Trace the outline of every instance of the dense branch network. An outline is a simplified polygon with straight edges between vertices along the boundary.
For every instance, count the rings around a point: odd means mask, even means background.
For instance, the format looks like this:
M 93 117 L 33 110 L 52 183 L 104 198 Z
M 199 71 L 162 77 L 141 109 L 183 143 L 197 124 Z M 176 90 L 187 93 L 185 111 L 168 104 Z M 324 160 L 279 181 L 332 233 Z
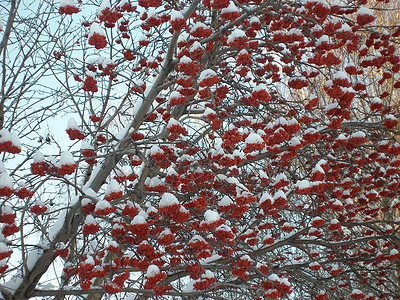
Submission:
M 397 299 L 400 273 L 399 196 L 400 145 L 398 140 L 399 38 L 397 3 L 389 1 L 271 1 L 223 0 L 171 1 L 151 0 L 78 3 L 73 0 L 62 0 L 56 5 L 50 0 L 30 6 L 19 0 L 1 8 L 9 15 L 1 41 L 2 69 L 0 149 L 4 154 L 0 170 L 1 221 L 0 251 L 1 293 L 5 299 L 26 299 L 33 297 L 100 299 L 106 296 L 147 298 L 264 299 Z M 57 115 L 68 119 L 61 131 L 46 128 L 58 125 Z

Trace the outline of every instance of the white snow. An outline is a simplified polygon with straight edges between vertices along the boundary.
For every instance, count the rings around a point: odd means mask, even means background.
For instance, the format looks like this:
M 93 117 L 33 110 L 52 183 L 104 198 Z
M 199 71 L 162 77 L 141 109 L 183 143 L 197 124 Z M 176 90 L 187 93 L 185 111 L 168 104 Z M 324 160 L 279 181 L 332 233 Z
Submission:
M 233 202 L 229 197 L 225 195 L 219 202 L 219 206 L 228 206 L 232 204 L 233 204 Z
M 278 190 L 277 193 L 276 191 L 273 197 L 275 199 L 279 198 L 283 198 L 286 199 L 286 195 L 285 194 L 282 190 Z
M 97 194 L 94 190 L 90 188 L 87 188 L 83 190 L 86 196 L 87 194 L 87 196 L 95 199 L 97 198 Z M 91 201 L 91 199 L 86 197 L 82 199 L 82 205 L 85 205 L 83 204 L 84 200 L 89 200 L 90 203 Z
M 307 189 L 311 187 L 311 185 L 309 181 L 307 180 L 300 180 L 302 181 L 297 181 L 295 186 L 299 189 L 301 190 L 303 189 Z
M 185 55 L 186 56 L 181 57 L 180 62 L 180 63 L 184 64 L 188 64 L 188 63 L 192 62 L 192 59 Z
M 59 213 L 57 220 L 50 230 L 49 231 L 49 241 L 55 240 L 54 239 L 58 233 L 62 228 L 64 225 L 66 215 L 67 211 L 68 210 L 64 209 Z
M 1 213 L 2 215 L 7 214 L 13 214 L 14 212 L 12 208 L 11 207 L 7 205 L 3 205 L 1 208 Z
M 107 201 L 105 200 L 101 200 L 97 202 L 95 206 L 95 211 L 99 210 L 103 210 L 108 208 L 112 208 L 111 204 Z
M 324 108 L 325 112 L 335 109 L 339 108 L 339 104 L 337 103 L 330 103 L 332 104 L 328 104 L 325 108 L 325 110 Z
M 8 130 L 7 130 L 3 128 L 3 129 L 0 130 L 0 142 L 4 142 L 11 141 L 11 136 Z
M 183 97 L 181 93 L 177 91 L 173 91 L 173 93 L 172 91 L 169 98 L 170 100 L 173 99 L 179 98 Z
M 389 114 L 386 116 L 386 120 L 397 120 L 397 119 L 393 114 Z
M 261 136 L 256 133 L 252 132 L 254 133 L 250 133 L 245 140 L 245 143 L 248 144 L 260 144 L 264 143 L 263 138 L 262 140 Z
M 213 210 L 207 210 L 204 214 L 204 222 L 209 224 L 220 220 L 220 216 L 219 216 L 218 212 L 217 212 Z
M 284 173 L 280 173 L 276 175 L 273 181 L 273 184 L 271 185 L 274 185 L 280 182 L 281 181 L 288 181 L 287 177 Z
M 346 73 L 343 71 L 339 71 L 335 73 L 334 72 L 333 79 L 348 79 L 348 77 L 347 73 Z
M 192 28 L 191 27 L 191 32 L 193 32 L 197 30 L 199 28 L 205 29 L 205 30 L 209 29 L 209 27 L 203 23 L 201 22 L 196 22 Z
M 88 37 L 89 38 L 96 33 L 100 35 L 105 36 L 105 34 L 103 30 L 100 26 L 99 24 L 94 22 L 91 26 L 90 29 Z
M 10 136 L 10 140 L 13 146 L 18 148 L 21 149 L 21 144 L 19 138 L 15 133 L 11 133 Z
M 194 41 L 189 50 L 189 52 L 191 52 L 199 50 L 199 49 L 202 50 L 204 49 L 201 44 L 197 41 Z
M 205 272 L 203 273 L 201 277 L 203 278 L 207 278 L 209 279 L 214 278 L 214 276 L 213 272 L 212 272 L 209 270 L 205 270 Z
M 269 192 L 265 191 L 262 195 L 260 199 L 260 203 L 262 203 L 268 200 L 270 200 L 272 203 L 273 201 L 272 197 Z
M 184 19 L 184 14 L 183 16 L 182 12 L 175 10 L 173 10 L 170 12 L 171 20 L 180 19 Z
M 175 166 L 172 166 L 171 164 L 171 166 L 167 168 L 167 170 L 166 175 L 173 176 L 178 176 L 178 174 L 175 169 Z
M 206 242 L 204 238 L 202 236 L 198 235 L 194 235 L 190 240 L 189 243 L 194 243 L 198 241 L 202 242 Z
M 235 2 L 231 1 L 228 7 L 224 8 L 221 10 L 221 14 L 229 13 L 233 12 L 237 12 L 239 11 L 237 7 L 234 3 Z
M 372 10 L 366 7 L 363 7 L 359 8 L 359 9 L 357 13 L 357 15 L 366 15 L 373 16 L 374 14 Z
M 151 147 L 149 153 L 150 151 L 150 155 L 154 155 L 159 153 L 161 154 L 165 152 L 158 146 L 160 145 L 155 144 L 157 145 L 154 145 Z
M 156 176 L 157 177 L 152 177 L 151 179 L 148 178 L 147 177 L 146 182 L 147 180 L 148 179 L 150 180 L 146 183 L 149 187 L 164 186 L 165 184 L 165 182 L 163 180 Z
M 350 135 L 350 138 L 364 138 L 366 137 L 365 133 L 361 131 L 358 131 Z
M 246 33 L 244 31 L 237 28 L 236 29 L 232 31 L 228 37 L 227 42 L 228 44 L 234 41 L 234 39 L 238 38 L 242 38 L 242 37 L 246 38 Z
M 7 173 L 0 173 L 0 188 L 4 188 L 7 187 L 11 189 L 13 189 L 13 183 L 10 177 Z
M 326 35 L 322 35 L 318 40 L 317 38 L 316 45 L 318 46 L 322 44 L 323 43 L 329 43 L 329 37 Z
M 342 207 L 343 205 L 341 201 L 337 199 L 331 204 L 333 205 Z
M 357 289 L 353 289 L 351 293 L 352 294 L 363 294 L 363 292 L 361 290 Z
M 278 275 L 274 274 L 272 274 L 268 276 L 268 280 L 274 282 L 278 282 L 280 281 L 280 277 L 279 279 Z
M 210 115 L 216 115 L 216 112 L 210 108 L 208 107 L 207 107 L 204 112 L 204 116 L 206 117 Z
M 68 121 L 67 129 L 78 129 L 78 126 L 76 120 L 74 118 L 70 118 Z
M 170 118 L 170 119 L 167 125 L 167 128 L 169 128 L 175 125 L 182 126 L 180 122 L 173 118 Z
M 28 255 L 27 254 L 26 263 L 29 270 L 33 270 L 32 269 L 35 265 L 38 259 L 40 258 L 44 251 L 41 249 L 35 249 L 31 251 L 30 251 Z
M 111 179 L 107 186 L 107 187 L 105 191 L 105 195 L 107 196 L 111 194 L 113 192 L 118 192 L 120 191 L 120 187 L 118 182 L 116 181 L 118 180 L 112 179 Z
M 60 7 L 65 7 L 67 6 L 76 7 L 75 1 L 73 0 L 60 0 Z
M 149 278 L 153 277 L 159 274 L 160 272 L 160 270 L 158 266 L 153 264 L 154 265 L 151 265 L 147 268 L 146 277 Z
M 266 85 L 262 83 L 263 84 L 258 84 L 258 85 L 254 87 L 253 92 L 261 91 L 263 90 L 267 91 L 267 89 L 268 89 Z
M 93 149 L 93 146 L 86 140 L 82 140 L 81 147 L 81 149 L 86 150 Z
M 131 225 L 140 224 L 145 224 L 147 223 L 144 217 L 143 216 L 138 214 L 138 215 L 135 216 L 131 222 Z
M 111 7 L 111 4 L 109 0 L 103 0 L 99 7 L 97 15 L 99 15 L 97 16 L 101 15 L 101 12 L 106 9 Z
M 84 223 L 86 224 L 84 225 L 92 225 L 92 224 L 96 225 L 97 223 L 93 216 L 91 215 L 87 215 Z
M 288 143 L 288 145 L 293 147 L 296 146 L 300 145 L 301 144 L 300 140 L 296 137 L 294 136 Z
M 4 253 L 8 251 L 9 251 L 9 247 L 5 244 L 6 243 L 0 242 L 0 253 Z
M 170 206 L 175 204 L 179 204 L 179 202 L 175 195 L 174 195 L 170 193 L 164 193 L 161 198 L 160 202 L 159 203 L 159 207 L 163 207 Z
M 253 16 L 249 19 L 249 23 L 250 25 L 254 23 L 260 23 L 260 21 L 258 17 Z
M 64 165 L 71 165 L 75 164 L 75 162 L 72 153 L 68 151 L 63 151 L 60 156 L 59 163 L 61 166 Z
M 203 70 L 200 75 L 198 79 L 199 82 L 203 81 L 202 80 L 218 75 L 211 69 L 205 69 L 207 70 Z

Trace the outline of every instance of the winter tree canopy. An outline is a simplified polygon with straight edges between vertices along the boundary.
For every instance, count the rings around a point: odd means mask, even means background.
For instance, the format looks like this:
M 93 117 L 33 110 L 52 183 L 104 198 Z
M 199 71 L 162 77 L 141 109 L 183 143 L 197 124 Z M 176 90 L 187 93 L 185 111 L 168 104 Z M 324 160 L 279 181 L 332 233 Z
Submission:
M 10 0 L 0 2 L 0 152 L 0 295 L 5 299 L 245 299 L 400 299 L 400 168 L 399 113 L 400 95 L 399 2 L 395 0 L 195 0 L 191 1 L 155 0 L 46 0 L 40 1 Z

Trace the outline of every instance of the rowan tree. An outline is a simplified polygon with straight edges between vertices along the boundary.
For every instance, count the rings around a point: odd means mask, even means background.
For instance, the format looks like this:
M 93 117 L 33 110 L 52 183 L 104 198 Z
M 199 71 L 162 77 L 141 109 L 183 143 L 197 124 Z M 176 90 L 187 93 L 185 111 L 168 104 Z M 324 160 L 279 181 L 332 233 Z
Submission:
M 398 1 L 248 0 L 196 0 L 192 1 L 132 0 L 77 1 L 71 0 L 30 2 L 23 0 L 11 0 L 0 5 L 1 56 L 0 149 L 2 156 L 0 167 L 1 224 L 0 247 L 1 296 L 5 299 L 27 299 L 37 297 L 60 299 L 249 299 L 399 299 L 400 259 L 399 213 L 400 159 L 398 92 L 400 87 L 399 26 L 393 22 Z

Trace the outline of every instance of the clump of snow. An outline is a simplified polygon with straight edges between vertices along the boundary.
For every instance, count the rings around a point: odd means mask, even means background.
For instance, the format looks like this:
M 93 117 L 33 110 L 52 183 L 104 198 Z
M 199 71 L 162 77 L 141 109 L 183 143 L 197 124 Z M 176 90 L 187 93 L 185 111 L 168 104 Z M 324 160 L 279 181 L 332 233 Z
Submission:
M 60 0 L 60 7 L 65 7 L 67 6 L 76 7 L 76 5 L 74 0 Z
M 147 223 L 145 219 L 142 215 L 139 214 L 135 216 L 131 222 L 131 225 L 140 224 L 145 224 Z
M 163 186 L 165 185 L 165 182 L 158 177 L 156 176 L 157 177 L 147 178 L 145 184 L 150 187 Z
M 278 190 L 277 193 L 276 191 L 273 197 L 275 199 L 282 198 L 286 199 L 286 195 L 285 194 L 282 190 Z
M 210 115 L 216 115 L 216 112 L 210 108 L 208 107 L 207 107 L 204 112 L 204 116 L 206 117 Z
M 68 121 L 67 129 L 78 129 L 78 125 L 75 119 L 74 118 L 70 118 Z
M 3 162 L 0 161 L 0 173 L 2 173 L 6 172 L 6 169 Z
M 236 29 L 232 31 L 228 37 L 227 42 L 228 44 L 232 42 L 237 38 L 244 38 L 242 37 L 246 38 L 246 33 L 244 31 L 237 28 Z
M 167 125 L 167 128 L 171 128 L 171 126 L 178 125 L 178 126 L 182 126 L 180 122 L 173 118 L 170 118 L 170 119 Z
M 192 61 L 192 59 L 185 55 L 186 56 L 181 57 L 180 62 L 180 63 L 185 64 L 191 63 Z
M 92 225 L 92 224 L 96 225 L 97 223 L 93 216 L 91 215 L 87 215 L 84 223 L 87 225 Z
M 202 80 L 216 76 L 218 75 L 211 69 L 205 69 L 207 70 L 202 71 L 198 79 L 199 82 L 203 81 Z
M 0 188 L 9 187 L 7 188 L 13 189 L 13 183 L 10 177 L 7 173 L 3 172 L 5 173 L 0 173 Z
M 1 214 L 12 214 L 14 213 L 13 209 L 9 206 L 7 205 L 3 205 L 1 208 Z
M 75 162 L 72 153 L 68 151 L 63 151 L 60 156 L 59 163 L 61 165 L 71 165 L 75 164 Z
M 233 202 L 229 197 L 225 195 L 219 202 L 219 206 L 228 206 L 232 204 L 233 204 Z
M 357 15 L 365 15 L 374 16 L 374 14 L 372 10 L 366 7 L 363 7 L 359 8 L 359 9 L 357 13 Z
M 97 16 L 98 14 L 98 16 L 101 15 L 102 15 L 101 12 L 106 9 L 111 7 L 111 4 L 109 0 L 103 0 L 99 7 L 98 12 Z
M 264 141 L 261 137 L 261 136 L 256 133 L 252 132 L 254 133 L 250 133 L 245 140 L 245 143 L 248 144 L 260 144 L 264 143 Z
M 365 133 L 361 131 L 358 131 L 350 135 L 351 138 L 364 138 L 366 137 Z
M 89 32 L 88 38 L 90 39 L 90 37 L 94 35 L 96 33 L 100 35 L 105 36 L 105 34 L 103 30 L 100 26 L 99 24 L 94 22 L 91 26 Z
M 97 202 L 95 206 L 95 211 L 108 209 L 113 207 L 111 205 L 108 201 L 104 200 L 101 200 Z
M 42 250 L 44 249 L 35 249 L 31 251 L 30 251 L 28 256 L 27 257 L 27 261 L 26 263 L 29 270 L 32 270 L 36 263 L 39 258 L 40 258 L 44 251 Z
M 300 180 L 302 181 L 297 181 L 295 185 L 298 189 L 303 190 L 303 189 L 307 189 L 311 188 L 311 185 L 309 181 L 307 180 Z
M 221 10 L 221 14 L 231 13 L 233 12 L 237 12 L 239 11 L 237 7 L 232 0 L 231 2 L 230 0 L 230 3 L 228 7 L 224 8 Z
M 293 147 L 297 146 L 301 144 L 300 140 L 296 137 L 294 137 L 296 136 L 292 137 L 290 141 L 288 143 L 289 146 Z
M 159 203 L 159 207 L 162 207 L 171 206 L 175 204 L 179 204 L 179 202 L 175 195 L 174 195 L 170 193 L 164 193 Z
M 316 45 L 318 46 L 322 44 L 323 43 L 329 43 L 329 37 L 326 35 L 322 35 L 318 40 L 317 38 Z
M 203 50 L 204 49 L 200 43 L 201 42 L 195 41 L 191 46 L 189 50 L 189 52 L 192 52 L 201 49 L 199 50 Z
M 120 188 L 118 182 L 114 179 L 112 179 L 108 184 L 106 189 L 105 191 L 105 195 L 109 195 L 113 192 L 119 192 L 120 190 Z
M 82 150 L 86 150 L 93 149 L 93 146 L 86 140 L 82 140 L 81 147 Z
M 207 210 L 204 214 L 204 222 L 209 224 L 220 220 L 220 216 L 219 216 L 218 212 L 211 210 Z
M 184 19 L 184 14 L 183 16 L 182 12 L 176 10 L 172 10 L 170 14 L 171 20 L 180 19 Z
M 249 23 L 250 25 L 254 23 L 260 23 L 260 21 L 258 17 L 254 16 L 252 16 L 249 21 Z M 232 1 L 231 3 L 233 3 Z
M 343 71 L 339 71 L 337 72 L 333 75 L 333 79 L 348 79 L 348 75 Z
M 160 273 L 160 270 L 158 266 L 153 264 L 151 265 L 147 268 L 146 276 L 147 278 L 151 278 L 154 277 Z
M 197 30 L 198 29 L 202 29 L 206 30 L 210 28 L 209 27 L 203 23 L 201 22 L 196 22 L 192 28 L 191 29 L 191 33 Z
M 268 89 L 266 85 L 262 83 L 254 87 L 253 92 L 257 92 L 259 91 L 266 90 Z

